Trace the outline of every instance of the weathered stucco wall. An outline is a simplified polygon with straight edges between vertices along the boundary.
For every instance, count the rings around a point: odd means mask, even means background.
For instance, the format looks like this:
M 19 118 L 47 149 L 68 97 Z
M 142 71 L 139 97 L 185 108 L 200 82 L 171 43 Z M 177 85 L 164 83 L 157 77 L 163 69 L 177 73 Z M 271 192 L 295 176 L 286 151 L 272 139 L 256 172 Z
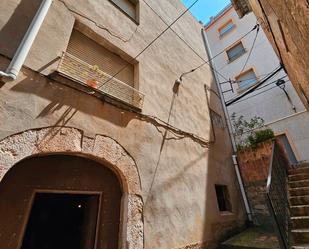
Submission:
M 264 29 L 268 38 L 277 54 L 281 54 L 285 66 L 291 80 L 295 88 L 308 111 L 309 106 L 308 102 L 309 98 L 309 75 L 308 71 L 309 57 L 308 58 L 309 50 L 308 46 L 309 40 L 309 32 L 308 1 L 304 0 L 248 0 L 254 13 L 258 18 Z
M 62 2 L 54 0 L 51 8 L 26 61 L 25 66 L 16 81 L 6 83 L 0 90 L 0 140 L 30 129 L 54 126 L 73 127 L 83 131 L 85 137 L 95 138 L 96 134 L 107 135 L 121 144 L 136 162 L 141 182 L 141 195 L 144 203 L 143 212 L 145 248 L 169 249 L 204 243 L 200 248 L 210 248 L 228 231 L 243 224 L 246 219 L 231 159 L 231 147 L 226 128 L 214 127 L 216 143 L 206 142 L 213 141 L 204 84 L 215 90 L 210 70 L 207 66 L 185 77 L 177 95 L 173 95 L 173 84 L 180 74 L 193 68 L 202 62 L 172 31 L 168 31 L 137 59 L 139 63 L 139 89 L 146 94 L 142 114 L 135 113 L 118 108 L 87 94 L 65 86 L 45 77 L 56 69 L 61 52 L 65 50 L 74 24 L 81 30 L 109 48 L 126 58 L 135 56 L 167 26 L 140 0 L 140 24 L 136 25 L 108 1 L 67 0 Z M 0 69 L 5 70 L 40 2 L 39 0 L 5 0 L 2 4 L 8 8 L 0 10 Z M 201 26 L 188 12 L 173 28 L 202 56 L 207 59 L 201 35 Z M 180 1 L 147 1 L 167 22 L 171 22 L 185 10 Z M 233 212 L 227 215 L 219 212 L 216 200 L 214 184 L 227 184 L 230 192 Z M 210 107 L 223 117 L 219 99 L 213 93 L 209 93 Z M 169 126 L 153 119 L 151 115 L 166 121 L 170 120 Z M 76 13 L 77 12 L 94 20 L 98 26 Z

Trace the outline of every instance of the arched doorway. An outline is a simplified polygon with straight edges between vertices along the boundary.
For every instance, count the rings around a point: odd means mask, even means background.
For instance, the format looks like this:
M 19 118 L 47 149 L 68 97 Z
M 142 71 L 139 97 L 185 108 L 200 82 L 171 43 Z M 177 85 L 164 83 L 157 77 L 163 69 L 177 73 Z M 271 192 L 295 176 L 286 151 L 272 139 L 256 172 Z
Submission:
M 0 229 L 1 233 L 0 240 L 1 247 L 8 249 L 82 249 L 104 248 L 113 249 L 118 249 L 119 243 L 120 230 L 122 187 L 115 173 L 100 163 L 85 157 L 74 155 L 53 154 L 49 155 L 33 156 L 16 163 L 5 175 L 0 184 Z

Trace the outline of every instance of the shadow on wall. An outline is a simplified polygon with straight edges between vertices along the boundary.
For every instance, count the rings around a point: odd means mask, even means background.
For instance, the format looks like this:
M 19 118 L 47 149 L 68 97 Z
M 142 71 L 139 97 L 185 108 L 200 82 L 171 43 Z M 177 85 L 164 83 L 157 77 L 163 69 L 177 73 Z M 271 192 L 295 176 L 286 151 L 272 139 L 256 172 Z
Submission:
M 40 0 L 21 0 L 10 17 L 8 21 L 2 28 L 0 31 L 0 53 L 4 55 L 12 58 L 19 45 L 31 22 L 42 1 Z M 2 0 L 1 3 L 2 6 L 11 6 L 12 4 L 10 0 L 4 0 L 4 4 Z M 18 1 L 13 1 L 16 2 Z
M 225 241 L 228 238 L 242 230 L 245 226 L 246 217 L 243 203 L 232 160 L 232 147 L 225 118 L 222 107 L 216 83 L 213 78 L 209 87 L 211 89 L 204 89 L 207 91 L 208 101 L 205 98 L 205 105 L 209 104 L 210 111 L 215 111 L 219 113 L 225 124 L 225 128 L 220 127 L 213 119 L 213 130 L 210 129 L 210 136 L 214 142 L 210 144 L 208 151 L 208 155 L 206 163 L 207 170 L 206 181 L 206 195 L 205 212 L 204 214 L 206 222 L 204 224 L 203 243 L 200 247 L 205 248 L 217 248 L 218 243 Z M 216 184 L 228 186 L 229 197 L 232 207 L 231 215 L 223 215 L 223 213 L 219 211 L 219 207 L 217 203 L 217 196 L 215 188 Z M 211 113 L 207 113 L 207 114 L 211 120 L 212 117 Z
M 47 106 L 43 100 L 42 105 L 46 105 L 36 114 L 36 118 L 46 118 L 57 113 L 62 113 L 60 118 L 55 123 L 49 125 L 62 126 L 66 126 L 76 113 L 81 112 L 92 117 L 97 117 L 121 127 L 126 127 L 130 121 L 136 117 L 136 115 L 127 111 L 122 110 L 109 104 L 106 104 L 101 100 L 95 97 L 63 85 L 51 80 L 49 82 L 46 78 L 28 71 L 24 69 L 23 73 L 26 77 L 11 88 L 10 90 L 17 92 L 26 93 L 33 95 L 33 94 L 51 102 Z M 38 106 L 40 106 L 40 102 L 37 98 Z M 26 99 L 30 95 L 25 95 Z

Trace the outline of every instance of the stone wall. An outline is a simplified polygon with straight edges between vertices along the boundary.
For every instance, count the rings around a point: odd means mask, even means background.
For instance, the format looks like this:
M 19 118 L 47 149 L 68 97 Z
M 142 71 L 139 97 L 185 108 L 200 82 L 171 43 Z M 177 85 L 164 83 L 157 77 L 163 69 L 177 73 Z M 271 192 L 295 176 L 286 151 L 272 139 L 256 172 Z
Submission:
M 248 148 L 239 152 L 238 153 L 238 160 L 240 169 L 248 199 L 251 209 L 253 215 L 254 223 L 257 225 L 268 225 L 272 222 L 269 218 L 269 214 L 267 206 L 265 192 L 266 194 L 266 185 L 271 157 L 272 149 L 272 141 L 267 141 L 260 144 L 255 148 Z

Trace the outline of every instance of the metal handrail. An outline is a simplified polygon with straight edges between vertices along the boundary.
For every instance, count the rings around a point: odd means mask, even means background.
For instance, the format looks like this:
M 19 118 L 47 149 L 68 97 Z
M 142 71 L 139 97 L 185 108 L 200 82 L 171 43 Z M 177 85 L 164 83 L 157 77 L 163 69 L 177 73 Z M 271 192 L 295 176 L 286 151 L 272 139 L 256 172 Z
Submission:
M 284 160 L 278 145 L 274 139 L 272 146 L 272 150 L 271 159 L 269 167 L 269 172 L 267 180 L 266 191 L 266 199 L 268 208 L 276 231 L 280 246 L 283 249 L 289 249 L 289 221 L 290 219 L 288 201 L 288 195 L 287 191 L 288 177 L 287 170 L 288 162 Z
M 101 70 L 95 65 L 91 65 L 86 62 L 67 52 L 63 52 L 61 59 L 58 66 L 57 71 L 61 74 L 70 78 L 84 85 L 91 87 L 97 91 L 117 99 L 128 104 L 141 109 L 142 107 L 145 95 L 141 92 L 135 88 L 123 82 Z M 93 79 L 93 85 L 89 85 L 89 81 L 91 84 L 91 79 Z

